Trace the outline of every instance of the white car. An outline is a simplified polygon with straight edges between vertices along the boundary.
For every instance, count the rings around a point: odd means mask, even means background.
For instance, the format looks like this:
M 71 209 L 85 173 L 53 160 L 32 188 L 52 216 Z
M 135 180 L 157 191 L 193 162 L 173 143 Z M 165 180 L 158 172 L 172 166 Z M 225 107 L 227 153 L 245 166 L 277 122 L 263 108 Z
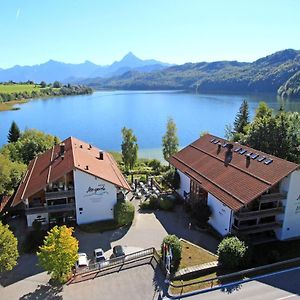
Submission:
M 78 259 L 76 264 L 77 268 L 88 267 L 89 263 L 88 262 L 87 254 L 85 253 L 78 253 Z
M 95 262 L 100 262 L 105 261 L 104 252 L 102 249 L 103 248 L 98 248 L 94 250 L 94 254 Z

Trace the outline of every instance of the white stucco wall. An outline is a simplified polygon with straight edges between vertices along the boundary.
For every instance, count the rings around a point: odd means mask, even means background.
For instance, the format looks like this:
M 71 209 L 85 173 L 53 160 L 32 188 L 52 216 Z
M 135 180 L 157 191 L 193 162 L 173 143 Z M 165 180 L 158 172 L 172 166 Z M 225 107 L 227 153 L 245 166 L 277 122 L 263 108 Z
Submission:
M 291 238 L 300 237 L 300 170 L 293 172 L 290 176 L 289 183 L 288 187 L 287 200 L 285 200 L 285 209 L 282 228 L 279 234 L 278 238 L 282 240 Z
M 101 179 L 78 170 L 74 170 L 74 175 L 75 196 L 76 208 L 76 213 L 77 223 L 80 224 L 90 223 L 92 222 L 104 220 L 113 219 L 113 208 L 117 200 L 117 196 L 116 198 L 117 191 L 116 187 L 112 184 Z
M 177 191 L 177 193 L 183 197 L 184 197 L 184 190 L 187 193 L 191 192 L 190 191 L 190 178 L 179 170 L 177 170 L 178 173 L 180 177 L 180 187 Z
M 39 213 L 41 214 L 37 214 L 27 215 L 27 226 L 30 227 L 31 227 L 33 222 L 38 218 L 39 219 L 41 218 L 46 219 L 41 223 L 43 224 L 47 224 L 48 222 L 48 213 Z
M 230 233 L 232 222 L 232 210 L 212 195 L 208 193 L 208 199 L 207 203 L 211 209 L 212 213 L 208 223 L 212 226 L 223 236 L 224 236 Z

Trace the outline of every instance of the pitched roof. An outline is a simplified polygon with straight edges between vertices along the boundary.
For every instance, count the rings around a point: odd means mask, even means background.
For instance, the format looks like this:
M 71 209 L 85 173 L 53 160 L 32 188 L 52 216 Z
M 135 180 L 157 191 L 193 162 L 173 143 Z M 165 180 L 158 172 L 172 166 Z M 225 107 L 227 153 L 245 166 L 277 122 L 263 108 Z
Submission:
M 299 165 L 253 149 L 242 145 L 238 143 L 233 143 L 232 155 L 232 159 L 228 165 L 224 164 L 227 147 L 222 147 L 230 143 L 229 141 L 207 134 L 180 151 L 169 159 L 170 164 L 184 173 L 192 179 L 198 182 L 207 191 L 213 195 L 230 208 L 236 211 L 251 202 L 281 180 L 299 167 Z M 254 159 L 251 158 L 249 164 L 246 163 L 246 155 L 251 153 L 259 155 Z M 239 147 L 247 151 L 243 155 L 236 151 Z M 272 160 L 270 164 L 265 164 L 268 158 Z M 258 158 L 266 157 L 263 161 L 259 162 Z M 222 148 L 218 147 L 219 142 Z
M 72 137 L 70 137 L 63 141 L 65 148 L 64 159 L 61 158 L 60 154 L 60 145 L 56 145 L 51 149 L 36 157 L 29 163 L 26 174 L 20 184 L 12 202 L 12 206 L 19 204 L 22 200 L 27 198 L 45 188 L 48 183 L 55 181 L 64 175 L 75 169 L 77 169 L 102 179 L 122 188 L 129 190 L 131 189 L 125 178 L 119 169 L 116 162 L 110 154 L 104 151 L 103 152 L 103 160 L 99 160 L 99 153 L 101 150 L 91 145 Z
M 0 197 L 0 213 L 2 212 L 8 203 L 10 199 L 10 197 L 5 195 L 1 196 Z

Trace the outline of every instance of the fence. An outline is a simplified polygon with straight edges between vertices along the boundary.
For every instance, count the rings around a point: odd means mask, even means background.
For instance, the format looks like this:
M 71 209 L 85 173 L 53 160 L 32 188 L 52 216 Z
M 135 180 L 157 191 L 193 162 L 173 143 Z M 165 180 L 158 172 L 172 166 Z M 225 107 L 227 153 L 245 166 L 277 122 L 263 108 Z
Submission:
M 289 268 L 287 267 L 295 266 L 295 264 L 299 265 L 300 263 L 300 257 L 292 259 L 274 263 L 267 265 L 248 269 L 228 274 L 210 278 L 189 283 L 184 284 L 181 280 L 181 284 L 177 285 L 170 282 L 170 287 L 177 289 L 180 289 L 180 293 L 178 294 L 182 295 L 184 287 L 205 284 L 212 288 L 214 285 L 214 283 L 218 284 L 226 282 L 232 282 L 238 279 L 245 277 L 245 275 L 257 275 L 261 272 L 271 272 L 280 269 Z
M 73 283 L 79 282 L 85 280 L 93 279 L 97 277 L 103 276 L 111 273 L 130 268 L 135 267 L 146 264 L 152 264 L 154 259 L 157 265 L 161 265 L 160 257 L 155 248 L 150 248 L 136 252 L 120 257 L 113 258 L 102 262 L 90 264 L 89 266 L 85 268 L 77 269 L 73 277 L 69 280 L 68 284 Z

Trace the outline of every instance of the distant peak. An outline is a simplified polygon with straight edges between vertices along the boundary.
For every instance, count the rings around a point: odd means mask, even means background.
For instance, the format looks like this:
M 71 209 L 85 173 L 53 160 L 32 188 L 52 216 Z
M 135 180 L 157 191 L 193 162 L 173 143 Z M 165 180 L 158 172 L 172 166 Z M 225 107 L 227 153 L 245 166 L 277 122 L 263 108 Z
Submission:
M 128 52 L 122 59 L 121 61 L 138 61 L 136 60 L 140 61 L 140 59 L 131 52 Z
M 127 57 L 136 57 L 131 51 L 127 53 L 124 57 L 124 58 Z

